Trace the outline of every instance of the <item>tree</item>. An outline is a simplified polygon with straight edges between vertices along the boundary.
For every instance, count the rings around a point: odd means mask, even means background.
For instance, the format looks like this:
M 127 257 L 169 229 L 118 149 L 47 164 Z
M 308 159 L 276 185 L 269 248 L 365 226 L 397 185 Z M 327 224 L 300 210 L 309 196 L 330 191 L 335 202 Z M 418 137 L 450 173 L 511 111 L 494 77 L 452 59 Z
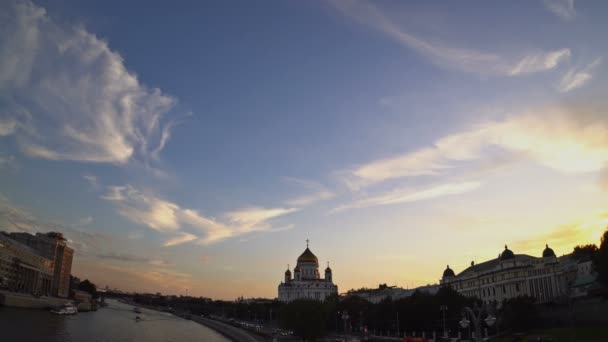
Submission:
M 328 317 L 327 309 L 324 303 L 318 301 L 306 299 L 301 299 L 290 302 L 281 309 L 280 318 L 280 322 L 282 327 L 293 331 L 295 335 L 301 338 L 305 341 L 314 341 L 324 335 L 325 328 Z
M 535 304 L 535 298 L 528 296 L 521 296 L 504 301 L 502 312 L 503 319 L 505 320 L 505 325 L 512 329 L 519 330 L 527 329 L 533 327 L 533 325 L 537 323 L 539 319 L 539 314 L 538 309 Z
M 604 233 L 601 239 L 601 243 L 599 248 L 596 254 L 596 257 L 594 261 L 595 267 L 598 274 L 598 281 L 606 287 L 608 287 L 608 226 L 607 229 Z
M 79 283 L 78 286 L 78 290 L 87 292 L 92 295 L 93 298 L 98 298 L 98 294 L 96 289 L 96 285 L 91 282 L 87 279 L 85 279 L 85 280 Z
M 594 244 L 589 244 L 585 245 L 579 245 L 575 247 L 572 253 L 572 258 L 575 260 L 580 262 L 585 261 L 594 260 L 598 251 L 598 247 Z

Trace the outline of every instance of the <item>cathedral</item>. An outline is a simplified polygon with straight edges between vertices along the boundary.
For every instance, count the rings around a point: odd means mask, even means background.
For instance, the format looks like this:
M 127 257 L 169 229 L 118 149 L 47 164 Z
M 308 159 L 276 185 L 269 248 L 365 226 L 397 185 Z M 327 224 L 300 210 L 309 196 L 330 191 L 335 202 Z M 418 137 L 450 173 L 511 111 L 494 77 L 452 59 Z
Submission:
M 278 289 L 278 300 L 284 302 L 289 302 L 298 299 L 312 299 L 321 301 L 333 294 L 337 295 L 338 291 L 337 286 L 333 284 L 332 277 L 332 271 L 328 264 L 326 269 L 324 278 L 320 277 L 318 258 L 312 253 L 308 247 L 308 239 L 307 246 L 304 252 L 298 257 L 296 266 L 293 271 L 293 279 L 289 266 L 284 275 L 284 281 L 279 284 Z

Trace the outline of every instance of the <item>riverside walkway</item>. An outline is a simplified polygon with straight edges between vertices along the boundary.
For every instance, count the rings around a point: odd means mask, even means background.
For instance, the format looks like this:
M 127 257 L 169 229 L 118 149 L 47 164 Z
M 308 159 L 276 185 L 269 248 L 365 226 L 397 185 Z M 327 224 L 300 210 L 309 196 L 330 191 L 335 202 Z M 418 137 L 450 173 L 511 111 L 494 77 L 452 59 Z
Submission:
M 197 317 L 193 316 L 191 319 L 196 322 L 204 325 L 220 333 L 234 341 L 253 342 L 264 342 L 269 340 L 264 338 L 260 336 L 255 335 L 244 330 L 225 323 L 210 319 L 201 317 Z

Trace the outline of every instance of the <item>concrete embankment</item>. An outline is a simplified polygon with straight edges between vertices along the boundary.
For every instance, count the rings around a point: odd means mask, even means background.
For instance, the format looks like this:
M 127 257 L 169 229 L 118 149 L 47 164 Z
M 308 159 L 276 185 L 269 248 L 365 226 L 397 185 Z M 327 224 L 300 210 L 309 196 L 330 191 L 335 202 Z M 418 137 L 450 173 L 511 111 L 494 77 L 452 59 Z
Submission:
M 37 297 L 27 294 L 16 293 L 5 291 L 0 291 L 0 305 L 11 307 L 25 308 L 36 309 L 47 309 L 51 307 L 54 307 L 63 305 L 70 301 L 63 299 L 43 296 Z
M 217 321 L 201 317 L 192 317 L 192 320 L 196 322 L 204 325 L 220 333 L 226 337 L 234 341 L 239 342 L 256 342 L 269 341 L 261 336 L 254 335 L 246 331 L 241 329 L 222 322 Z

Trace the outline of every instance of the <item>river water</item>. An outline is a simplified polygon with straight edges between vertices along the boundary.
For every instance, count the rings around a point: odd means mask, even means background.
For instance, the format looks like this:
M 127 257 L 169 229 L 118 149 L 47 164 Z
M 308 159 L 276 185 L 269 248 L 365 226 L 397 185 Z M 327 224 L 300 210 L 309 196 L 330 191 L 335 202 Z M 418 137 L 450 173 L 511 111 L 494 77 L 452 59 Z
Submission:
M 179 318 L 167 313 L 143 309 L 141 314 L 134 313 L 132 306 L 113 300 L 108 300 L 109 307 L 102 308 L 95 312 L 86 312 L 71 316 L 61 316 L 52 314 L 47 311 L 0 307 L 0 341 L 5 342 L 20 341 L 78 342 L 82 341 L 101 342 L 121 342 L 142 341 L 157 342 L 164 341 L 187 342 L 201 341 L 210 342 L 227 342 L 228 340 L 217 332 L 195 322 Z M 135 322 L 136 314 L 143 319 L 139 322 Z

